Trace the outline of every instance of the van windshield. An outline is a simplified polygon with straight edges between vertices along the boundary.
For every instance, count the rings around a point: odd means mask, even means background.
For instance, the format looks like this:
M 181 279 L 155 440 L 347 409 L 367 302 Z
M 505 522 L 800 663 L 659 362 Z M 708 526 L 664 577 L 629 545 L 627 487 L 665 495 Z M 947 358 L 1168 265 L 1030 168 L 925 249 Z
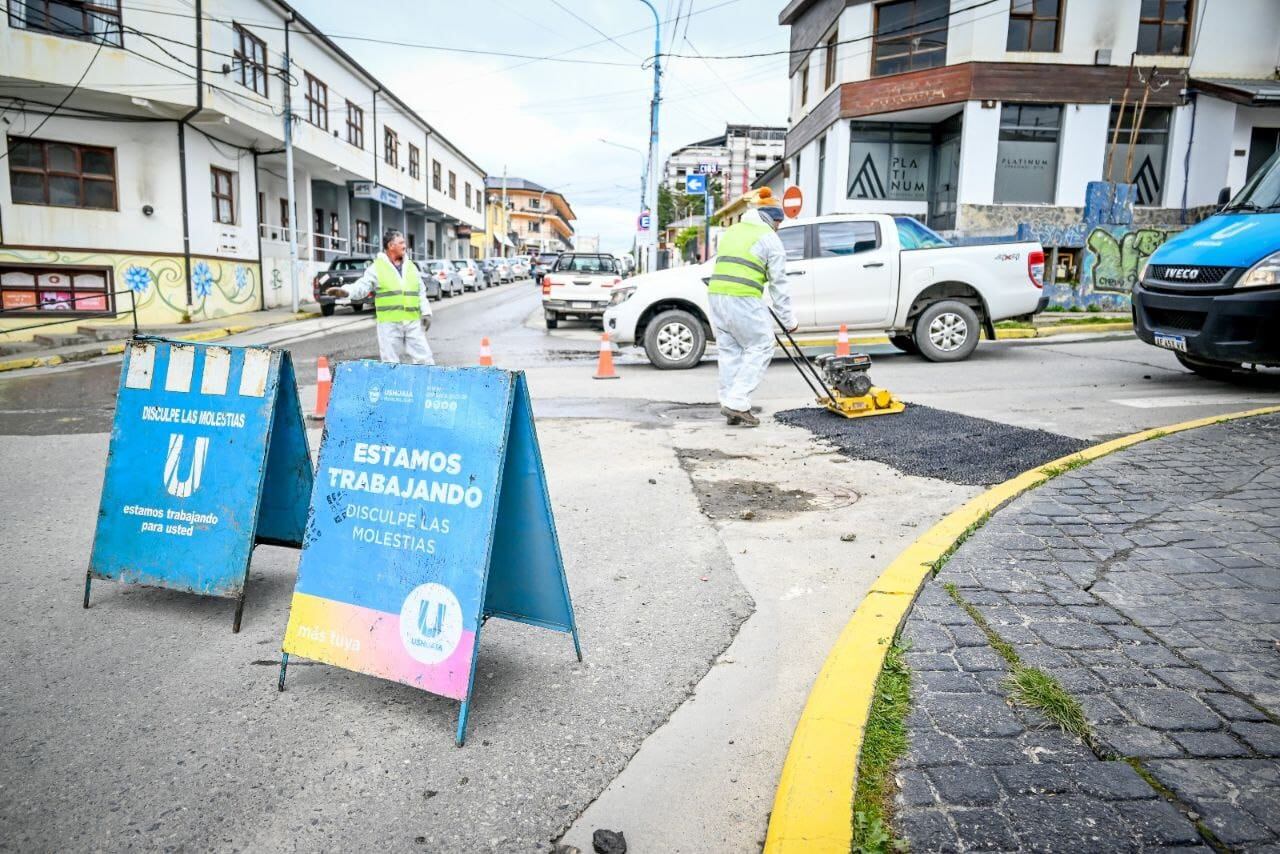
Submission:
M 1280 211 L 1280 150 L 1278 150 L 1258 171 L 1239 193 L 1223 210 L 1228 211 Z

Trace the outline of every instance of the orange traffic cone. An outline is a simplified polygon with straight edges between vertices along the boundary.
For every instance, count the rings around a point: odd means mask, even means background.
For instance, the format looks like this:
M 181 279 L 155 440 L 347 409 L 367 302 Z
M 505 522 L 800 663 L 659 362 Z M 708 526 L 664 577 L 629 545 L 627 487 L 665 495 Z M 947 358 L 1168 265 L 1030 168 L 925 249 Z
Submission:
M 492 352 L 489 339 L 483 336 L 480 347 L 479 366 L 493 366 Z
M 313 418 L 317 420 L 324 420 L 330 396 L 332 380 L 332 374 L 326 357 L 322 355 L 317 360 L 317 386 L 316 409 Z
M 849 356 L 851 353 L 847 324 L 841 324 L 839 330 L 837 338 L 835 356 Z
M 593 378 L 596 379 L 615 379 L 619 378 L 615 371 L 613 363 L 613 356 L 611 347 L 607 333 L 603 333 L 601 337 L 598 360 L 597 370 Z

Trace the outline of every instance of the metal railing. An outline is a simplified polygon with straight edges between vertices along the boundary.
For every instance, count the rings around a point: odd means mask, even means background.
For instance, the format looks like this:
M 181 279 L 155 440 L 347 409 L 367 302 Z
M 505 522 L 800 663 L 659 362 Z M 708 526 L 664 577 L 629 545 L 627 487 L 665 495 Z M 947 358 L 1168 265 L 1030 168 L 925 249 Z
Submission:
M 327 260 L 348 254 L 350 242 L 347 238 L 322 232 L 307 231 L 266 223 L 258 223 L 258 235 L 265 241 L 277 243 L 289 243 L 291 231 L 296 236 L 300 257 L 309 252 L 314 254 L 314 260 Z
M 92 299 L 99 300 L 107 296 L 116 296 L 127 293 L 130 298 L 130 312 L 133 330 L 136 335 L 138 331 L 137 309 L 134 291 L 130 287 L 117 291 L 90 293 L 72 296 L 69 300 L 61 299 L 48 303 L 10 308 L 0 308 L 0 320 L 9 319 L 8 315 L 19 315 L 24 312 L 47 312 L 49 305 L 64 305 L 73 304 L 78 301 Z M 70 323 L 79 320 L 97 317 L 118 317 L 121 312 L 116 308 L 109 315 L 96 313 L 87 317 L 75 317 L 59 319 L 52 319 L 39 323 L 16 327 L 0 329 L 0 335 Z M 74 311 L 74 307 L 66 310 Z

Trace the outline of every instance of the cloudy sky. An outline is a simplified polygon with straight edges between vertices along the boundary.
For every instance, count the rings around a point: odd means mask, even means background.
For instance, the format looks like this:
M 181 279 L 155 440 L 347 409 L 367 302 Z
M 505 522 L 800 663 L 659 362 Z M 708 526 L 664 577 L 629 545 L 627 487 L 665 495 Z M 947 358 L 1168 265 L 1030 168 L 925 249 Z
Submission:
M 358 0 L 296 0 L 300 10 L 491 174 L 519 176 L 562 191 L 575 209 L 579 235 L 600 235 L 602 248 L 616 252 L 630 248 L 640 199 L 641 154 L 618 146 L 646 149 L 652 70 L 641 65 L 653 52 L 653 15 L 641 0 Z M 786 56 L 737 60 L 703 60 L 696 57 L 785 50 L 788 32 L 776 23 L 782 0 L 654 0 L 663 21 L 663 50 L 690 57 L 665 59 L 660 130 L 661 157 L 683 144 L 722 133 L 726 123 L 786 124 Z M 470 50 L 557 57 L 575 62 L 543 61 L 392 46 L 342 39 L 345 34 Z

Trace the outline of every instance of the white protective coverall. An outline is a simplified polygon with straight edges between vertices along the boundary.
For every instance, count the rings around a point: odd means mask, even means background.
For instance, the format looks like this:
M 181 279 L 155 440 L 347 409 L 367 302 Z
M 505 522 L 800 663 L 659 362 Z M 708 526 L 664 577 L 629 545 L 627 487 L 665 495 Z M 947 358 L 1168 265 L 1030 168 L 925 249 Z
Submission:
M 719 401 L 722 406 L 737 411 L 750 412 L 750 397 L 761 382 L 772 360 L 775 347 L 774 332 L 779 331 L 763 297 L 733 296 L 712 293 L 708 296 L 718 352 L 719 388 Z M 753 209 L 744 213 L 743 220 L 753 216 L 770 228 L 751 248 L 751 253 L 764 264 L 768 271 L 768 290 L 773 309 L 788 329 L 795 326 L 785 268 L 786 252 L 769 219 Z
M 376 322 L 380 361 L 433 365 L 434 359 L 421 321 L 384 322 L 380 320 Z M 358 280 L 351 284 L 343 286 L 352 300 L 362 300 L 376 289 L 377 275 L 372 262 Z M 432 313 L 426 291 L 424 272 L 419 268 L 420 287 L 419 291 L 420 311 L 423 318 L 430 318 Z M 403 265 L 413 262 L 405 256 L 400 273 L 403 279 Z M 385 253 L 379 253 L 385 258 Z

